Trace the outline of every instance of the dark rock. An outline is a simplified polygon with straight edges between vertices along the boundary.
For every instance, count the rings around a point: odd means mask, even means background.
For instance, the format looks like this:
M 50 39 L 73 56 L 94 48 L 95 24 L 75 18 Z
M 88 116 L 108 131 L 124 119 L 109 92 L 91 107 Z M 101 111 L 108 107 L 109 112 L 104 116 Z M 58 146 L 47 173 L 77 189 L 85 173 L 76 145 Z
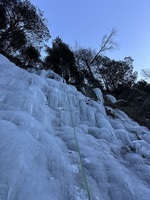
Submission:
M 120 103 L 116 102 L 115 105 L 118 108 L 122 110 L 127 113 L 129 117 L 136 121 L 140 124 L 149 128 L 150 130 L 150 94 L 144 92 L 137 89 L 129 89 L 125 91 L 117 98 L 120 99 L 125 99 L 126 102 L 122 102 Z
M 125 100 L 119 100 L 113 105 L 118 106 L 129 106 L 129 102 Z

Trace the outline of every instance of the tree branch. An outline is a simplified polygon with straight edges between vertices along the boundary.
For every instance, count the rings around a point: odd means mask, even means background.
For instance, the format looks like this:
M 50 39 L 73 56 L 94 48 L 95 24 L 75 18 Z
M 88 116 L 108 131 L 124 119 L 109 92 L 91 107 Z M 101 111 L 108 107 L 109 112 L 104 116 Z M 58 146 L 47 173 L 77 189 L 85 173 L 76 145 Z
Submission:
M 116 36 L 117 32 L 114 28 L 113 28 L 108 36 L 107 34 L 103 36 L 100 49 L 99 50 L 92 60 L 89 64 L 90 65 L 93 63 L 100 53 L 104 52 L 108 50 L 111 51 L 109 50 L 113 50 L 117 48 L 118 46 L 119 45 L 115 42 L 114 41 L 114 37 Z

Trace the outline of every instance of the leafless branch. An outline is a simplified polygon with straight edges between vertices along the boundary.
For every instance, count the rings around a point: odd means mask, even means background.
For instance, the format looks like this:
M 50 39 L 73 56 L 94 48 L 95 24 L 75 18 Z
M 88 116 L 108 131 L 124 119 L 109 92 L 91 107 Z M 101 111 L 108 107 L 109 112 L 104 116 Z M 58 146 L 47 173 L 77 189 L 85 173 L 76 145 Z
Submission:
M 103 36 L 101 43 L 100 48 L 99 50 L 90 63 L 90 66 L 98 56 L 100 54 L 103 52 L 104 53 L 105 51 L 109 51 L 117 49 L 118 45 L 117 42 L 114 41 L 114 37 L 116 36 L 117 32 L 114 28 L 110 31 L 109 35 L 107 34 Z
M 147 78 L 145 79 L 150 79 L 150 69 L 142 69 L 142 73 L 143 77 Z

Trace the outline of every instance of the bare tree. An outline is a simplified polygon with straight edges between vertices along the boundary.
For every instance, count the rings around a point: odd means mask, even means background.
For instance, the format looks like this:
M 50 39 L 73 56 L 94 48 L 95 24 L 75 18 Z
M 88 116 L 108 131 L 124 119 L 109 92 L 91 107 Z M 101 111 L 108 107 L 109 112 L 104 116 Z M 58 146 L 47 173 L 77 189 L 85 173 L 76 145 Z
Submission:
M 93 69 L 97 66 L 99 62 L 99 58 L 100 54 L 104 53 L 104 52 L 113 50 L 117 49 L 118 45 L 115 41 L 114 39 L 117 33 L 117 31 L 113 28 L 110 32 L 110 33 L 103 36 L 99 50 L 96 53 L 96 51 L 89 48 L 84 48 L 78 47 L 78 49 L 74 51 L 75 56 L 76 60 L 76 64 L 77 64 L 79 68 L 81 68 L 85 67 L 89 74 L 92 82 L 94 83 L 96 81 L 93 73 Z
M 116 32 L 115 28 L 114 28 L 110 31 L 109 35 L 107 34 L 103 36 L 101 43 L 100 48 L 89 64 L 89 65 L 93 63 L 98 56 L 102 53 L 107 52 L 105 51 L 110 51 L 114 50 L 118 48 L 118 44 L 117 43 L 114 39 L 117 34 L 117 30 Z
M 150 80 L 150 69 L 142 69 L 142 74 L 144 78 L 145 76 L 145 79 Z

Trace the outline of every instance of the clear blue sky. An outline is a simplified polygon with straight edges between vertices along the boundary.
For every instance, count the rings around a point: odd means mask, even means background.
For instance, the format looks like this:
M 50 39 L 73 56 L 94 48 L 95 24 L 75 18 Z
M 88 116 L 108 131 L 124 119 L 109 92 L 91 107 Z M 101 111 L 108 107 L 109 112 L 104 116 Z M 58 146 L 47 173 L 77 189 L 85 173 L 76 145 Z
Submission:
M 107 33 L 114 27 L 117 31 L 116 41 L 119 43 L 119 50 L 112 52 L 107 52 L 105 55 L 113 59 L 122 60 L 126 56 L 131 56 L 134 60 L 134 70 L 138 71 L 140 77 L 141 69 L 146 68 L 150 68 L 150 0 L 49 0 L 45 1 L 39 0 L 30 0 L 33 4 L 38 6 L 44 12 L 44 16 L 48 19 L 48 24 L 52 38 L 53 39 L 60 36 L 64 42 L 72 46 L 77 42 L 82 46 L 98 49 L 100 43 L 103 36 Z

